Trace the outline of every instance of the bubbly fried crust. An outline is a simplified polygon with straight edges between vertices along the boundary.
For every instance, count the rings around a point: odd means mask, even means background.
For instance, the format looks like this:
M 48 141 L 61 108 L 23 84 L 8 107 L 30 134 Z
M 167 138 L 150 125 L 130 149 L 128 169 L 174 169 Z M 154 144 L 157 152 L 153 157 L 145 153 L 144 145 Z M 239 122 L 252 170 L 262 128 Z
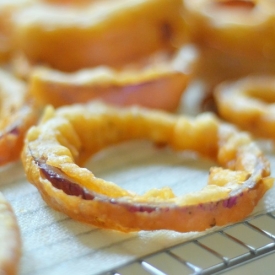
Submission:
M 14 215 L 13 211 L 9 204 L 5 199 L 1 192 L 0 195 L 0 275 L 13 275 L 17 274 L 17 269 L 19 264 L 21 253 L 21 239 L 19 230 L 16 219 Z
M 245 77 L 236 81 L 225 82 L 216 87 L 214 94 L 218 112 L 222 117 L 228 121 L 237 125 L 243 129 L 248 130 L 256 136 L 275 140 L 275 120 L 274 116 L 275 110 L 275 77 L 266 75 L 264 76 L 253 76 Z
M 81 5 L 77 7 L 73 5 L 58 5 L 47 3 L 38 3 L 21 10 L 14 17 L 14 47 L 18 55 L 24 55 L 31 64 L 43 64 L 62 71 L 74 71 L 82 68 L 106 65 L 113 67 L 120 67 L 127 63 L 135 61 L 147 55 L 160 50 L 175 48 L 181 44 L 184 38 L 184 23 L 181 16 L 182 0 L 151 0 L 147 1 L 139 0 L 127 1 L 123 0 L 109 1 L 93 1 L 86 5 Z
M 56 107 L 77 103 L 85 103 L 92 100 L 100 99 L 107 103 L 114 104 L 119 106 L 138 105 L 151 108 L 155 108 L 170 111 L 175 111 L 179 105 L 181 97 L 192 76 L 192 71 L 195 66 L 197 57 L 196 49 L 191 44 L 183 47 L 174 53 L 162 53 L 154 55 L 144 64 L 133 64 L 134 68 L 127 67 L 122 70 L 115 70 L 109 67 L 101 66 L 91 69 L 82 70 L 72 73 L 66 73 L 43 67 L 34 68 L 30 76 L 29 85 L 30 94 L 42 105 L 50 104 Z
M 38 188 L 45 201 L 53 208 L 63 212 L 75 219 L 105 228 L 127 231 L 166 229 L 176 230 L 181 232 L 192 231 L 201 231 L 215 225 L 223 225 L 243 219 L 251 212 L 267 190 L 272 186 L 273 180 L 269 178 L 270 172 L 269 163 L 248 134 L 239 132 L 232 126 L 222 123 L 211 114 L 204 114 L 193 119 L 183 116 L 178 116 L 159 111 L 155 111 L 134 107 L 121 109 L 107 106 L 99 103 L 94 103 L 87 105 L 76 105 L 68 107 L 63 107 L 55 111 L 51 108 L 47 109 L 40 124 L 30 129 L 26 137 L 25 144 L 22 155 L 22 159 L 28 180 Z M 208 183 L 201 191 L 176 197 L 170 188 L 152 189 L 140 196 L 122 188 L 115 184 L 96 177 L 91 171 L 80 166 L 92 155 L 107 146 L 132 139 L 147 139 L 158 144 L 167 144 L 176 150 L 192 150 L 217 162 L 222 167 L 213 167 L 210 171 Z
M 0 106 L 1 104 L 0 113 L 0 165 L 4 165 L 11 162 L 18 160 L 20 156 L 25 134 L 29 127 L 34 124 L 37 119 L 34 101 L 28 97 L 26 84 L 3 70 L 0 70 L 0 99 L 1 97 Z

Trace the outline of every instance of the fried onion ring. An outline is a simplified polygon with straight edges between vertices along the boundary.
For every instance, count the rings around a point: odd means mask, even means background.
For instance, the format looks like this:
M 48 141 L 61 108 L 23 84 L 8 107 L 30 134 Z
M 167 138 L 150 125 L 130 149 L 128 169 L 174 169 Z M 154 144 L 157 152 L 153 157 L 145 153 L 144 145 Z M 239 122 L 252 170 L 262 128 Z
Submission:
M 16 55 L 25 56 L 31 65 L 45 65 L 61 71 L 74 71 L 84 68 L 105 65 L 113 67 L 120 67 L 130 62 L 134 62 L 147 55 L 160 50 L 174 49 L 181 44 L 184 38 L 184 26 L 181 14 L 182 0 L 151 0 L 147 1 L 139 0 L 109 0 L 107 1 L 91 1 L 86 5 L 59 5 L 39 2 L 17 12 L 13 18 L 14 29 L 13 34 Z
M 136 64 L 137 68 L 129 68 L 129 66 L 122 70 L 115 70 L 109 67 L 102 66 L 91 69 L 85 69 L 72 73 L 66 73 L 48 68 L 34 68 L 29 78 L 29 90 L 31 95 L 42 105 L 50 104 L 56 107 L 77 103 L 85 103 L 92 100 L 97 99 L 103 100 L 104 102 L 114 104 L 119 106 L 136 105 L 152 108 L 162 109 L 168 111 L 175 111 L 179 105 L 181 97 L 185 90 L 190 80 L 197 57 L 196 49 L 191 44 L 174 53 L 161 53 L 152 56 L 145 66 Z
M 13 27 L 12 20 L 13 14 L 21 8 L 30 4 L 35 1 L 33 0 L 11 0 L 9 1 L 0 1 L 0 62 L 4 62 L 8 61 L 11 55 L 12 49 L 12 37 Z
M 0 165 L 4 165 L 17 160 L 20 158 L 21 151 L 25 134 L 29 127 L 35 123 L 37 119 L 37 116 L 34 101 L 28 96 L 26 84 L 7 72 L 0 70 L 0 119 Z
M 246 217 L 251 212 L 267 190 L 273 185 L 273 179 L 269 178 L 270 172 L 269 163 L 263 154 L 247 133 L 238 132 L 234 127 L 220 122 L 215 116 L 205 113 L 193 119 L 183 116 L 179 116 L 159 111 L 135 107 L 116 108 L 95 102 L 87 105 L 73 105 L 53 110 L 50 106 L 46 111 L 40 124 L 31 128 L 26 137 L 22 157 L 23 164 L 28 180 L 37 187 L 45 201 L 52 207 L 66 214 L 74 219 L 100 227 L 125 231 L 168 229 L 184 232 L 204 230 L 215 225 L 224 225 L 231 222 L 236 222 Z M 192 150 L 217 162 L 221 167 L 211 167 L 208 185 L 198 192 L 176 197 L 170 188 L 152 189 L 141 196 L 120 187 L 114 183 L 98 178 L 88 169 L 81 167 L 87 159 L 100 150 L 108 146 L 132 139 L 147 139 L 157 144 L 167 144 L 176 150 Z
M 21 240 L 19 228 L 13 211 L 11 207 L 0 192 L 0 275 L 13 275 L 17 274 L 17 271 L 20 259 L 21 253 Z
M 237 125 L 241 128 L 249 131 L 256 136 L 275 140 L 275 76 L 265 75 L 263 76 L 251 76 L 243 78 L 237 81 L 225 82 L 216 87 L 214 94 L 218 112 L 223 118 Z
M 191 39 L 202 45 L 217 49 L 232 54 L 249 57 L 262 57 L 274 59 L 275 47 L 275 34 L 273 26 L 274 24 L 274 1 L 266 0 L 258 1 L 254 0 L 184 0 L 185 12 L 184 17 L 187 23 Z

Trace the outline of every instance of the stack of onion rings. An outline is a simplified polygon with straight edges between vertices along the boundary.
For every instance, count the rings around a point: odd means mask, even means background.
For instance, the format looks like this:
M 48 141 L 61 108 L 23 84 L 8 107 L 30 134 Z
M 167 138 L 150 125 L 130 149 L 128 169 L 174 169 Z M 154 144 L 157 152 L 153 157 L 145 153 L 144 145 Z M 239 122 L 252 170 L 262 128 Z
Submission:
M 20 259 L 21 253 L 21 239 L 19 230 L 17 222 L 13 211 L 11 207 L 2 194 L 0 193 L 0 248 L 0 275 L 13 275 L 17 274 L 17 271 Z
M 39 125 L 31 128 L 27 134 L 22 155 L 22 160 L 28 180 L 38 188 L 46 202 L 55 209 L 63 212 L 74 219 L 100 227 L 125 231 L 168 229 L 184 232 L 189 231 L 200 231 L 216 225 L 224 225 L 231 222 L 236 222 L 246 217 L 254 208 L 257 203 L 268 189 L 272 186 L 273 179 L 269 178 L 270 172 L 269 163 L 261 151 L 251 139 L 249 135 L 238 131 L 232 126 L 222 123 L 211 114 L 203 114 L 194 119 L 136 107 L 120 108 L 111 107 L 98 103 L 86 105 L 74 105 L 60 108 L 55 111 L 51 108 L 47 109 Z M 148 139 L 154 143 L 167 144 L 176 150 L 192 150 L 217 162 L 221 167 L 215 167 L 211 168 L 207 186 L 198 192 L 176 197 L 170 188 L 152 189 L 142 195 L 135 194 L 118 186 L 114 183 L 98 178 L 89 170 L 80 166 L 92 155 L 107 146 L 132 139 Z

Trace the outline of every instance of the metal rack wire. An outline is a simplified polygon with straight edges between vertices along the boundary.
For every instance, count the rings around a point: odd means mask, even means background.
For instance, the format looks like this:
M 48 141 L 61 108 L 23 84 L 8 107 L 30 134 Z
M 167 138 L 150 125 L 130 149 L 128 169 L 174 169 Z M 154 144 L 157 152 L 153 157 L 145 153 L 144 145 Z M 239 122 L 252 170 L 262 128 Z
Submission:
M 263 214 L 249 218 L 242 222 L 231 225 L 220 230 L 198 238 L 166 249 L 139 259 L 99 275 L 177 275 L 179 274 L 184 275 L 194 274 L 192 275 L 227 274 L 227 275 L 244 274 L 249 270 L 250 274 L 274 274 L 275 264 L 275 211 Z

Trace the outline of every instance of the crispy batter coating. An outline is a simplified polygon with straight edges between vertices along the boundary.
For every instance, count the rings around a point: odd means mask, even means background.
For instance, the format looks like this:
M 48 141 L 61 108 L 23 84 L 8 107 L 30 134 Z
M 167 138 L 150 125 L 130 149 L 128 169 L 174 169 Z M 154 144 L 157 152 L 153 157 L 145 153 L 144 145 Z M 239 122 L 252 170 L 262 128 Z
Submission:
M 11 207 L 2 194 L 0 192 L 0 275 L 13 275 L 17 274 L 17 271 L 20 259 L 21 253 L 21 239 L 20 234 L 15 215 Z
M 251 132 L 258 137 L 261 137 L 275 140 L 275 116 L 274 118 L 275 110 L 275 76 L 262 75 L 264 76 L 250 76 L 237 80 L 239 81 L 225 82 L 217 87 L 214 94 L 219 114 L 225 119 L 237 125 L 242 128 Z
M 90 69 L 85 69 L 72 73 L 66 73 L 43 67 L 34 68 L 29 79 L 29 90 L 31 95 L 34 96 L 41 105 L 51 104 L 55 107 L 77 103 L 84 103 L 96 99 L 100 99 L 107 103 L 114 104 L 119 106 L 138 105 L 151 108 L 155 108 L 170 111 L 175 111 L 179 105 L 181 97 L 185 90 L 192 76 L 193 69 L 198 55 L 195 46 L 188 45 L 183 47 L 174 53 L 161 53 L 154 55 L 143 64 L 135 64 L 133 69 L 128 66 L 122 70 L 116 70 L 105 66 L 101 66 Z
M 0 141 L 0 166 L 18 160 L 20 157 L 21 151 L 25 134 L 29 127 L 37 121 L 37 115 L 34 102 L 28 96 L 26 84 L 5 71 L 0 70 Z
M 215 225 L 223 225 L 243 219 L 252 211 L 257 203 L 268 189 L 272 186 L 273 179 L 269 178 L 270 173 L 269 162 L 248 134 L 237 131 L 234 127 L 220 122 L 217 118 L 210 114 L 203 114 L 195 118 L 173 115 L 164 112 L 135 107 L 117 108 L 98 103 L 83 105 L 74 105 L 57 109 L 47 108 L 39 125 L 31 128 L 27 134 L 22 155 L 22 159 L 28 180 L 38 188 L 45 201 L 52 207 L 67 214 L 74 219 L 101 227 L 125 231 L 168 229 L 184 232 L 189 231 L 201 231 Z M 80 166 L 92 155 L 107 146 L 132 139 L 147 139 L 158 144 L 168 144 L 175 150 L 192 150 L 217 162 L 222 167 L 213 167 L 210 171 L 208 183 L 201 191 L 176 197 L 170 188 L 152 189 L 142 195 L 138 195 L 115 184 L 96 177 L 92 172 Z

